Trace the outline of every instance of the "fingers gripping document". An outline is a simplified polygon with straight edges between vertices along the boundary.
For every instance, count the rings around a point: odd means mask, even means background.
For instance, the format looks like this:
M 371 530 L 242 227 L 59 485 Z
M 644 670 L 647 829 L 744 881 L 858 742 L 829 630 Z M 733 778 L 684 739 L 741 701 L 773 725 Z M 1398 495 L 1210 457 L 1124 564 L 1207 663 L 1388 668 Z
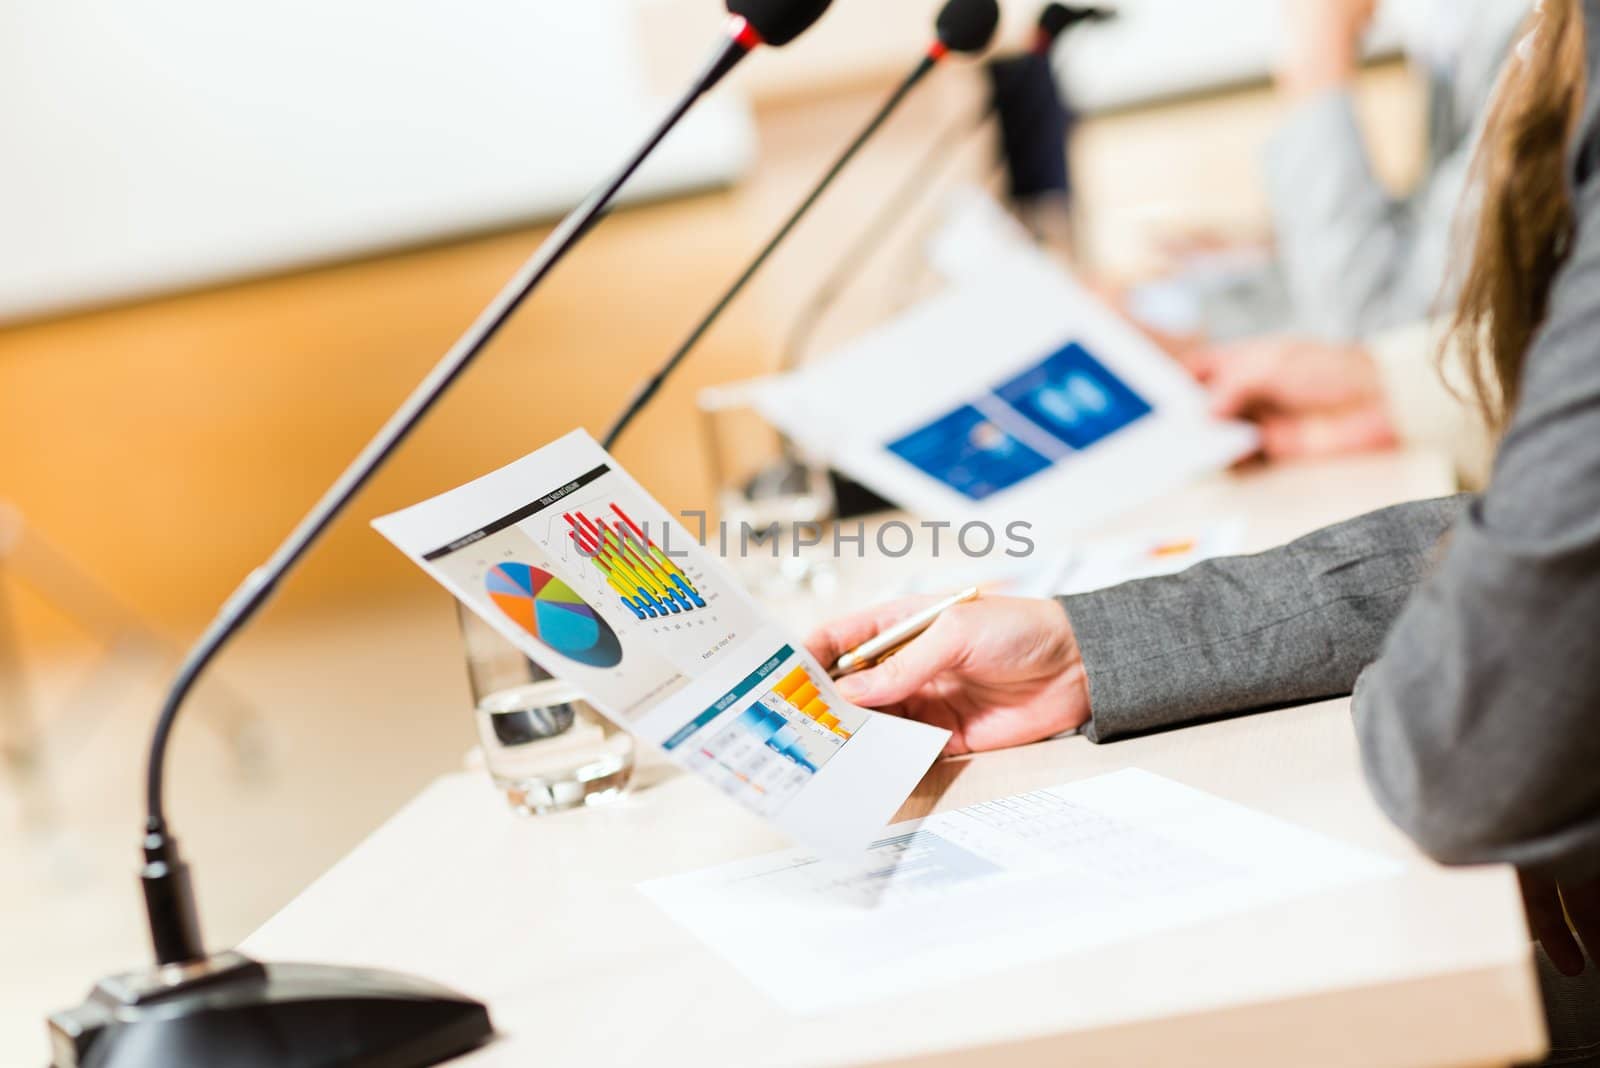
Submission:
M 777 1001 L 795 1011 L 809 1014 L 1189 926 L 1394 874 L 1398 864 L 1140 770 L 1132 769 L 1081 782 L 991 801 L 894 826 L 863 856 L 845 863 L 794 850 L 642 884 L 643 893 Z
M 587 434 L 577 431 L 499 471 L 373 524 L 378 530 L 467 606 L 548 672 L 577 684 L 606 716 L 809 847 L 834 855 L 857 851 L 876 837 L 943 748 L 948 732 L 852 706 L 836 692 L 825 670 L 756 605 L 720 564 Z

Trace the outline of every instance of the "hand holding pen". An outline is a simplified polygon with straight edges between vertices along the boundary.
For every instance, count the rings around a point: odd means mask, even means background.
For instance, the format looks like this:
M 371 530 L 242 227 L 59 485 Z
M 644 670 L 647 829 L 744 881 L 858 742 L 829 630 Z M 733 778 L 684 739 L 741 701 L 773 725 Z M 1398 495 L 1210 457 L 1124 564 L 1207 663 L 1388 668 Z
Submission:
M 819 663 L 853 669 L 838 675 L 839 692 L 852 703 L 926 722 L 953 732 L 946 754 L 955 755 L 1033 743 L 1085 725 L 1090 715 L 1086 675 L 1066 611 L 1058 600 L 920 597 L 899 601 L 829 623 L 811 635 L 806 644 Z

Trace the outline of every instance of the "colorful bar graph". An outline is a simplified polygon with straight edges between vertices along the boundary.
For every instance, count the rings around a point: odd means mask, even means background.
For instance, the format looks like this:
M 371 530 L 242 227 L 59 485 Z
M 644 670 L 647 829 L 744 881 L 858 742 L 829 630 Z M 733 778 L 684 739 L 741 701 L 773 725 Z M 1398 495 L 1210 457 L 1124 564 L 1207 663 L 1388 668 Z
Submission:
M 704 772 L 718 787 L 768 813 L 775 812 L 795 796 L 852 736 L 840 719 L 828 708 L 815 679 L 798 661 L 793 646 L 785 645 L 661 744 L 670 753 L 694 739 L 689 758 L 690 766 Z
M 800 735 L 782 714 L 757 701 L 740 715 L 739 725 L 754 735 L 761 743 L 807 772 L 815 773 L 817 769 L 810 759 Z
M 809 684 L 809 678 L 805 667 L 797 667 L 781 680 L 774 689 L 777 694 L 786 700 L 790 700 L 795 693 L 803 686 Z
M 828 705 L 822 700 L 819 689 L 810 677 L 805 667 L 801 666 L 794 669 L 782 679 L 772 691 L 794 708 L 826 730 L 844 739 L 849 739 L 852 734 L 842 728 L 840 720 L 832 714 Z
M 611 517 L 586 515 L 582 510 L 562 514 L 570 529 L 569 536 L 636 618 L 644 620 L 688 613 L 707 607 L 707 603 L 680 567 L 649 538 L 645 530 L 615 503 L 610 505 Z

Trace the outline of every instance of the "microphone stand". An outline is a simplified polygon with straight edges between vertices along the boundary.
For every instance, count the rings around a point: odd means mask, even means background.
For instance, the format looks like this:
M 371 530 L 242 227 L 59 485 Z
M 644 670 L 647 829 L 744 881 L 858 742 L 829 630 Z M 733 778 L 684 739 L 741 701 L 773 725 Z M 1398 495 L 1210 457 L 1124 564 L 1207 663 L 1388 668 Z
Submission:
M 820 320 L 868 262 L 874 250 L 915 203 L 918 196 L 935 176 L 935 168 L 954 154 L 960 144 L 983 128 L 999 109 L 993 93 L 981 113 L 956 120 L 934 140 L 916 164 L 907 171 L 902 183 L 885 201 L 862 234 L 809 299 L 792 326 L 781 352 L 779 372 L 789 372 L 799 366 Z M 1042 13 L 1035 31 L 1034 54 L 1048 57 L 1058 40 L 1080 24 L 1108 22 L 1116 18 L 1115 12 L 1107 9 L 1072 7 L 1052 2 Z M 991 65 L 1005 60 L 990 60 Z
M 779 372 L 787 372 L 798 368 L 821 319 L 869 262 L 874 251 L 881 247 L 893 229 L 942 171 L 941 163 L 947 164 L 963 142 L 983 129 L 992 114 L 992 108 L 986 107 L 979 115 L 962 117 L 949 125 L 930 145 L 891 195 L 884 202 L 861 235 L 839 260 L 838 264 L 816 289 L 794 321 L 780 353 Z
M 204 948 L 190 873 L 166 820 L 164 801 L 166 754 L 174 724 L 194 684 L 223 648 L 251 620 L 290 571 L 500 331 L 520 306 L 603 215 L 623 187 L 697 102 L 765 40 L 744 18 L 736 16 L 701 74 L 623 166 L 567 217 L 397 411 L 274 554 L 229 598 L 182 664 L 155 725 L 149 755 L 142 883 L 157 968 L 103 980 L 82 1006 L 50 1017 L 54 1068 L 130 1068 L 135 1065 L 174 1068 L 226 1065 L 236 1068 L 325 1068 L 356 1063 L 366 1068 L 423 1068 L 480 1045 L 494 1034 L 486 1006 L 421 980 L 370 971 L 311 965 L 263 965 L 233 951 L 209 957 Z
M 725 294 L 629 402 L 602 440 L 605 448 L 613 451 L 624 433 L 713 326 L 842 173 L 918 85 L 949 53 L 979 54 L 990 45 L 1001 16 L 995 0 L 948 0 L 936 18 L 936 39 L 928 51 L 826 173 L 817 187 L 804 199 Z M 807 468 L 795 455 L 791 442 L 783 441 L 783 457 L 756 478 L 762 484 L 783 486 L 795 481 Z M 836 482 L 835 497 L 840 496 Z
M 602 447 L 611 452 L 632 423 L 650 403 L 662 387 L 792 233 L 833 185 L 838 178 L 911 93 L 951 50 L 941 42 L 935 44 L 893 92 L 870 121 L 827 171 L 821 181 L 784 222 L 730 288 L 651 377 L 635 394 L 602 439 Z

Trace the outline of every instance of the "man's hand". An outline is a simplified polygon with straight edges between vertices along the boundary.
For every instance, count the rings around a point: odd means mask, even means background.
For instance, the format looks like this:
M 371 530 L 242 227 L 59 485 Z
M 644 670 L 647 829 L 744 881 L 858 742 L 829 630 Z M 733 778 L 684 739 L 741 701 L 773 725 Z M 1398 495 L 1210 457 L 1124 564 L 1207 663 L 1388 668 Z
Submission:
M 957 606 L 943 615 L 927 631 L 879 666 L 841 678 L 838 688 L 849 701 L 951 730 L 953 737 L 946 750 L 950 756 L 1033 743 L 1084 725 L 1090 717 L 1086 675 L 1069 621 L 1059 601 L 1012 598 L 989 598 Z M 808 649 L 825 666 L 896 622 L 938 601 L 936 597 L 901 600 L 824 626 L 807 639 Z
M 1526 873 L 1518 873 L 1532 935 L 1543 947 L 1550 960 L 1563 975 L 1574 978 L 1585 971 L 1585 946 L 1591 958 L 1600 952 L 1600 882 L 1577 885 L 1569 884 L 1559 885 L 1553 881 Z
M 1283 20 L 1285 33 L 1284 50 L 1278 65 L 1278 83 L 1290 97 L 1303 98 L 1346 84 L 1359 66 L 1362 39 L 1371 23 L 1377 6 L 1376 0 L 1283 0 Z
M 1246 419 L 1259 425 L 1263 455 L 1269 460 L 1335 455 L 1395 447 L 1398 441 L 1376 363 L 1365 349 L 1289 338 L 1271 338 L 1200 351 L 1189 356 L 1185 362 L 1211 393 L 1214 413 L 1223 418 Z

